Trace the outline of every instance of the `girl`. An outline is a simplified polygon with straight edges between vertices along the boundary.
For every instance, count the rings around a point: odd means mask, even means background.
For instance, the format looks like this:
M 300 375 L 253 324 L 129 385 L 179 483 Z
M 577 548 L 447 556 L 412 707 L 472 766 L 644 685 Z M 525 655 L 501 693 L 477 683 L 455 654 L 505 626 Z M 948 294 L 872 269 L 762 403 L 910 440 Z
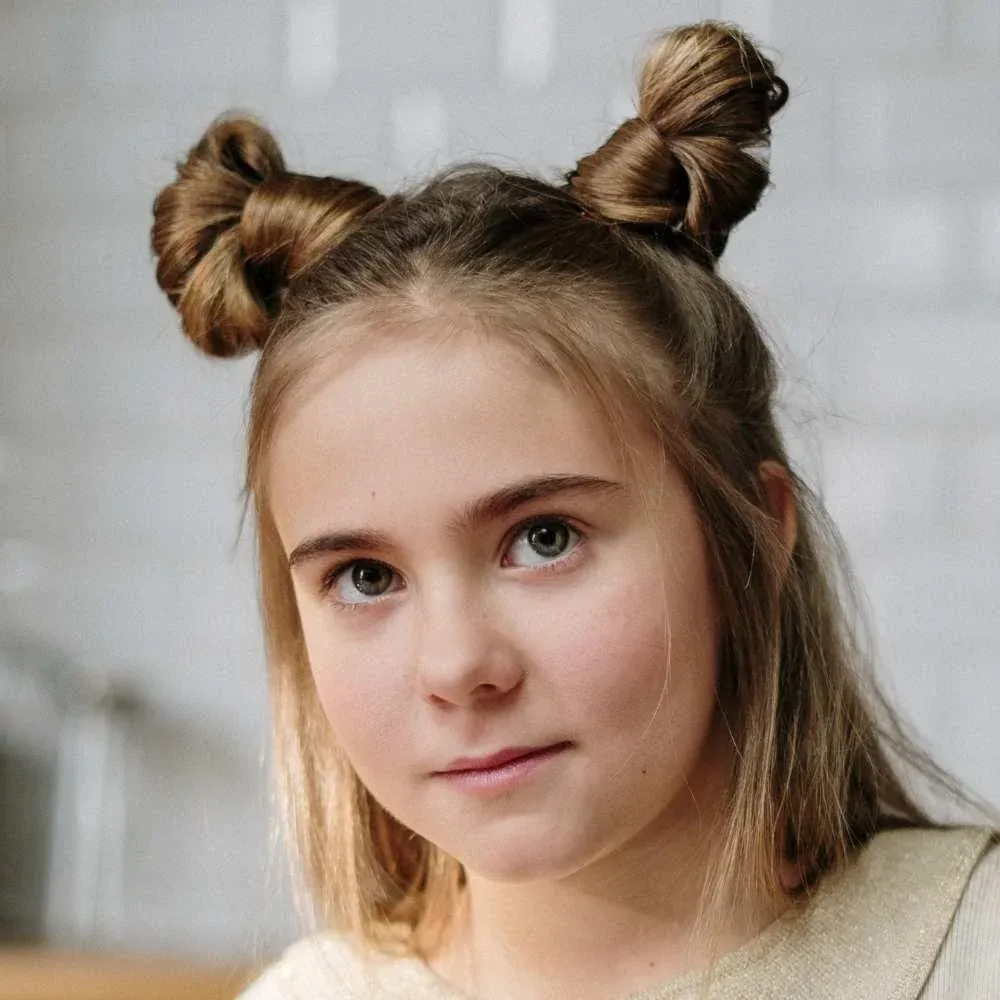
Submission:
M 903 738 L 892 714 L 865 682 L 831 563 L 832 537 L 816 499 L 792 471 L 773 416 L 774 360 L 748 309 L 715 270 L 732 228 L 756 206 L 769 176 L 760 154 L 788 89 L 771 64 L 738 29 L 709 21 L 664 36 L 642 69 L 639 110 L 557 185 L 484 166 L 450 170 L 410 193 L 386 195 L 361 182 L 288 173 L 272 136 L 246 118 L 216 122 L 156 201 L 153 240 L 159 279 L 195 345 L 217 357 L 260 350 L 250 412 L 247 487 L 255 507 L 278 766 L 288 829 L 324 930 L 288 952 L 245 996 L 252 998 L 540 998 L 1000 997 L 1000 853 L 992 830 L 937 825 L 910 796 L 901 766 L 944 780 Z

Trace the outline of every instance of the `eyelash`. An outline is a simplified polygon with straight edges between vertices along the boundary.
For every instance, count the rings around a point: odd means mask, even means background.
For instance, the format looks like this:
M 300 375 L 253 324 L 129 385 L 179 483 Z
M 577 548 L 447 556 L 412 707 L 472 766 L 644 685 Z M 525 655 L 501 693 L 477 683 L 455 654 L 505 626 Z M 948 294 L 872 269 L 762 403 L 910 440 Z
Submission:
M 502 551 L 507 554 L 515 541 L 520 535 L 540 525 L 559 524 L 569 529 L 576 537 L 575 544 L 569 552 L 548 562 L 530 567 L 533 573 L 543 573 L 556 572 L 577 554 L 587 539 L 585 532 L 571 519 L 564 515 L 538 515 L 527 519 L 514 526 L 505 538 Z M 375 559 L 362 559 L 354 558 L 337 563 L 323 578 L 319 592 L 340 610 L 355 611 L 380 603 L 380 598 L 364 602 L 350 602 L 337 600 L 330 596 L 339 578 L 353 566 L 362 562 L 385 566 L 395 575 L 396 571 L 388 564 Z

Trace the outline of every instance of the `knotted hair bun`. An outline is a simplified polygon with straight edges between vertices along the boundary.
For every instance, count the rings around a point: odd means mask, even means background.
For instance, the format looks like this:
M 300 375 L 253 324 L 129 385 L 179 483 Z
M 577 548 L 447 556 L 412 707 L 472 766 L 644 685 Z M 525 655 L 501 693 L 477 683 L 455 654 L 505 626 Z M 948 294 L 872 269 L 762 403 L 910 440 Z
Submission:
M 155 199 L 152 247 L 157 259 L 157 281 L 180 314 L 186 335 L 205 353 L 223 357 L 236 356 L 264 346 L 291 280 L 334 248 L 366 212 L 385 201 L 380 192 L 359 182 L 289 173 L 276 141 L 266 129 L 248 117 L 222 119 L 214 123 L 177 169 L 178 177 Z
M 785 105 L 789 87 L 776 73 L 773 64 L 737 26 L 707 21 L 671 32 L 662 38 L 647 58 L 640 76 L 638 115 L 622 124 L 600 148 L 582 159 L 567 177 L 568 188 L 580 203 L 605 220 L 660 230 L 667 229 L 684 233 L 690 246 L 711 264 L 723 253 L 731 229 L 755 208 L 768 182 L 768 168 L 760 156 L 769 146 L 771 116 Z

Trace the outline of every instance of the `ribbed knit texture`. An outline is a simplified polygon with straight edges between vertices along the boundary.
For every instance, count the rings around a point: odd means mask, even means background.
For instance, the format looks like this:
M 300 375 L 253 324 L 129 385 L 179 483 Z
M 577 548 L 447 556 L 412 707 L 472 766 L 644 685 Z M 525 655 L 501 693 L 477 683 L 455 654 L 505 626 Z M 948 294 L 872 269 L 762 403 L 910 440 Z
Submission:
M 718 960 L 708 983 L 704 973 L 691 973 L 613 1000 L 837 1000 L 1000 1000 L 1000 843 L 992 832 L 975 828 L 940 831 L 904 830 L 879 834 L 847 871 L 825 879 L 806 906 L 788 912 L 748 944 Z M 419 961 L 376 958 L 366 967 L 346 941 L 326 934 L 297 943 L 242 996 L 244 1000 L 470 1000 L 447 986 Z

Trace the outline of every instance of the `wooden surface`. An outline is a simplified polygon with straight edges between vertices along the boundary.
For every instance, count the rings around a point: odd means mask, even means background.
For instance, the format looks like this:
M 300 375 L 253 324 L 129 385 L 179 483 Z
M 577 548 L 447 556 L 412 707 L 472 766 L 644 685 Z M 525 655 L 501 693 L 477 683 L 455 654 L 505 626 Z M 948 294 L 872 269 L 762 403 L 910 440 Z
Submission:
M 0 948 L 0 1000 L 148 1000 L 233 1000 L 247 983 L 253 979 L 257 971 L 248 967 L 217 965 L 133 956 L 60 952 L 43 949 Z

